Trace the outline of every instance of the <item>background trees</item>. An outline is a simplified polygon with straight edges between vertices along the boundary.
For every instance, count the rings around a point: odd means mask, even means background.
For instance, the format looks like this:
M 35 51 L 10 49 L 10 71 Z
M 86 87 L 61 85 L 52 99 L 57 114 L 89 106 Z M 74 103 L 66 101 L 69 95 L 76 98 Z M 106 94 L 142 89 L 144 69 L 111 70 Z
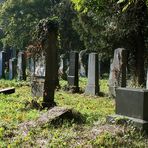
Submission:
M 144 65 L 146 57 L 147 37 L 147 28 L 148 24 L 147 19 L 147 11 L 148 1 L 144 0 L 127 0 L 129 1 L 119 0 L 120 1 L 114 0 L 110 1 L 106 0 L 42 0 L 7 0 L 1 5 L 0 14 L 0 25 L 5 32 L 5 37 L 3 40 L 3 44 L 8 44 L 15 47 L 19 50 L 24 50 L 27 45 L 32 44 L 32 40 L 33 34 L 35 27 L 40 20 L 47 17 L 52 17 L 57 16 L 59 20 L 59 53 L 65 53 L 71 50 L 78 50 L 87 49 L 98 52 L 102 58 L 108 58 L 112 57 L 114 49 L 119 47 L 123 47 L 129 50 L 129 59 L 131 67 L 130 71 L 134 77 L 135 82 L 138 82 L 140 85 L 144 83 Z

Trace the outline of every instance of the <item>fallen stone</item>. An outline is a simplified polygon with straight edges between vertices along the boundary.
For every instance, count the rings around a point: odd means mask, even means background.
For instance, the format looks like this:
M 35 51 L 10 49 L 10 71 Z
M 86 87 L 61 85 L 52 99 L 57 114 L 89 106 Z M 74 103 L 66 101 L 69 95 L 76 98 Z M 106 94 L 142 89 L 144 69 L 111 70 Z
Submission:
M 15 93 L 15 88 L 4 88 L 6 89 L 2 89 L 1 88 L 0 93 L 6 94 L 10 94 Z
M 19 134 L 20 132 L 23 136 L 27 136 L 27 135 L 31 128 L 40 127 L 41 127 L 47 124 L 51 124 L 55 125 L 53 124 L 59 125 L 60 122 L 65 119 L 72 120 L 74 120 L 72 119 L 79 121 L 77 122 L 81 122 L 82 121 L 82 117 L 81 119 L 80 114 L 75 112 L 71 109 L 70 109 L 63 107 L 53 107 L 53 108 L 49 110 L 45 113 L 40 116 L 40 117 L 33 121 L 26 122 L 19 125 Z

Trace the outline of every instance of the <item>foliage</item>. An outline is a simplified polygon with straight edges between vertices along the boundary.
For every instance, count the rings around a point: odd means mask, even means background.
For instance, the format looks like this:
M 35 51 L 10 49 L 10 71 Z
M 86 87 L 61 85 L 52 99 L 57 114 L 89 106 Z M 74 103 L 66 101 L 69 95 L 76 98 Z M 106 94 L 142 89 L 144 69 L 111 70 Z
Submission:
M 61 90 L 56 93 L 56 101 L 59 106 L 63 106 L 72 107 L 76 110 L 83 114 L 86 119 L 86 122 L 82 124 L 72 122 L 64 121 L 61 126 L 48 125 L 48 124 L 42 127 L 38 127 L 31 129 L 25 137 L 19 133 L 16 134 L 16 129 L 20 123 L 32 120 L 36 118 L 46 110 L 41 111 L 26 107 L 27 102 L 32 100 L 30 92 L 30 87 L 24 83 L 23 87 L 17 84 L 19 83 L 15 81 L 5 81 L 1 80 L 0 83 L 4 86 L 16 86 L 16 94 L 6 95 L 0 94 L 0 108 L 1 106 L 0 115 L 0 143 L 1 147 L 44 147 L 62 147 L 60 148 L 69 147 L 120 147 L 124 146 L 129 147 L 148 147 L 148 140 L 146 135 L 138 131 L 132 126 L 127 127 L 127 126 L 110 125 L 106 124 L 105 119 L 107 115 L 114 113 L 114 100 L 109 99 L 105 97 L 96 97 L 86 96 L 82 94 L 73 94 L 65 92 Z M 107 92 L 107 80 L 101 80 L 101 91 Z M 82 79 L 80 85 L 82 87 L 84 87 L 86 83 L 86 79 Z M 59 83 L 65 83 L 63 80 Z
M 78 44 L 74 44 L 79 42 L 80 44 L 79 45 L 83 46 L 83 45 L 79 40 L 77 33 L 73 30 L 71 22 L 74 16 L 74 11 L 71 4 L 69 0 L 61 0 L 63 1 L 56 0 L 52 1 L 52 0 L 22 0 L 23 1 L 17 0 L 8 0 L 1 5 L 0 16 L 0 26 L 3 28 L 6 35 L 3 41 L 5 45 L 8 44 L 14 47 L 18 50 L 25 50 L 26 47 L 33 44 L 32 37 L 36 28 L 36 27 L 40 20 L 48 18 L 57 17 L 60 21 L 60 37 L 61 45 L 59 48 L 63 50 L 65 52 L 72 49 L 73 50 L 77 49 L 78 51 L 79 47 Z M 70 34 L 68 33 L 71 32 Z
M 27 0 L 29 1 L 24 0 L 20 1 L 21 0 L 7 0 L 7 1 L 3 3 L 0 13 L 1 23 L 1 25 L 6 33 L 5 42 L 5 44 L 8 44 L 15 47 L 20 50 L 24 50 L 24 48 L 28 45 L 32 38 L 32 34 L 35 28 L 35 27 L 39 21 L 40 20 L 47 17 L 54 16 L 54 7 L 57 3 L 58 1 L 42 0 L 42 2 L 39 0 Z

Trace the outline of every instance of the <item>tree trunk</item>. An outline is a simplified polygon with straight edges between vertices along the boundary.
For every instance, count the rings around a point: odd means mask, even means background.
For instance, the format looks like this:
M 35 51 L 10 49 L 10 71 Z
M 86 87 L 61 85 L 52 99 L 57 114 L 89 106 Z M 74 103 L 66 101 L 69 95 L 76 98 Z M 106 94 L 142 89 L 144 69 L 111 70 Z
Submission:
M 135 42 L 136 46 L 136 56 L 135 54 L 136 58 L 136 72 L 137 82 L 139 86 L 144 85 L 144 81 L 145 83 L 144 78 L 144 58 L 145 46 L 144 37 L 141 30 L 139 30 L 137 35 L 136 38 L 136 44 Z
M 46 62 L 45 79 L 44 86 L 43 103 L 43 108 L 47 107 L 49 108 L 54 106 L 57 104 L 54 101 L 54 93 L 58 80 L 58 71 L 57 54 L 57 33 L 55 32 L 50 32 L 48 36 L 48 39 L 45 46 L 46 46 L 45 49 L 45 54 L 46 52 L 45 58 Z

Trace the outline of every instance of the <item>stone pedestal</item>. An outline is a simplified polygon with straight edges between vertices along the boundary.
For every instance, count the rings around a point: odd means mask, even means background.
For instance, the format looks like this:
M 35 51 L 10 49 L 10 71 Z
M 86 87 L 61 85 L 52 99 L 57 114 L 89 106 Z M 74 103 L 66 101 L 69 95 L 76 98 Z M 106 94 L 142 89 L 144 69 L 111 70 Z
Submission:
M 70 63 L 69 68 L 68 81 L 69 89 L 70 89 L 74 92 L 78 92 L 79 90 L 79 84 L 78 69 L 78 62 L 79 56 L 78 52 L 74 51 L 70 53 Z
M 118 88 L 116 91 L 117 95 L 116 96 L 116 115 L 115 115 L 111 117 L 116 118 L 118 117 L 126 119 L 131 121 L 139 128 L 143 130 L 148 130 L 148 90 L 144 89 L 140 89 L 126 88 Z M 111 118 L 110 119 L 111 121 Z
M 5 68 L 6 56 L 6 52 L 5 51 L 1 51 L 0 54 L 0 78 L 5 78 Z
M 88 71 L 88 82 L 87 86 L 85 90 L 85 94 L 88 95 L 98 95 L 99 93 L 99 78 L 98 63 L 98 54 L 94 53 L 90 53 L 92 54 L 89 54 Z
M 18 79 L 19 80 L 26 80 L 26 62 L 25 53 L 23 52 L 19 52 L 18 55 L 17 67 Z
M 11 80 L 15 78 L 17 71 L 16 72 L 17 67 L 16 66 L 17 62 L 15 58 L 11 59 L 9 61 L 9 80 Z

